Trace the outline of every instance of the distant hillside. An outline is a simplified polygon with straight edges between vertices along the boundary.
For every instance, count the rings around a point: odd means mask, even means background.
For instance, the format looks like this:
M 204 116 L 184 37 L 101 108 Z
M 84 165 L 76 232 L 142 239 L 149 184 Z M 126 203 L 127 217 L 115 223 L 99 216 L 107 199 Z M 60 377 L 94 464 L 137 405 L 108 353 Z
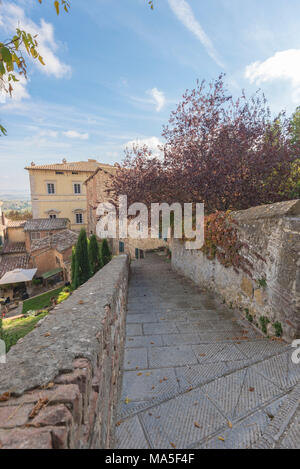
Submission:
M 23 211 L 31 211 L 31 204 L 30 200 L 18 200 L 20 199 L 5 200 L 3 197 L 1 200 L 3 201 L 2 210 L 5 212 L 12 210 Z

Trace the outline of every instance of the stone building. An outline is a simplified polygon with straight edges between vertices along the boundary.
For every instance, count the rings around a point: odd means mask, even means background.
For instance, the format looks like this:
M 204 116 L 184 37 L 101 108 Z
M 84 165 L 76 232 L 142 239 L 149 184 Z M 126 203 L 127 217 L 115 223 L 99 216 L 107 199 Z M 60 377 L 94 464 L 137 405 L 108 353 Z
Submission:
M 78 232 L 82 228 L 87 228 L 86 199 L 86 187 L 83 183 L 97 168 L 110 169 L 111 165 L 102 164 L 91 158 L 87 161 L 73 162 L 68 163 L 64 158 L 60 164 L 40 165 L 36 165 L 33 163 L 25 168 L 29 173 L 33 219 L 44 218 L 68 218 L 70 221 L 70 228 Z
M 42 218 L 40 219 L 33 219 L 29 220 L 25 223 L 23 228 L 25 237 L 25 241 L 26 249 L 29 253 L 31 250 L 31 246 L 32 242 L 49 236 L 63 230 L 70 229 L 70 220 L 66 218 L 58 218 L 46 219 Z
M 88 227 L 87 231 L 89 236 L 92 234 L 96 234 L 96 227 L 98 220 L 96 213 L 96 210 L 99 203 L 109 201 L 113 196 L 112 191 L 110 188 L 110 183 L 117 169 L 116 167 L 110 167 L 109 169 L 99 168 L 85 181 L 87 200 L 87 213 Z M 159 239 L 135 239 L 127 238 L 125 239 L 117 237 L 118 238 L 109 240 L 110 246 L 112 250 L 113 254 L 128 253 L 133 258 L 140 258 L 144 257 L 147 251 L 168 246 L 167 240 L 161 238 Z
M 47 280 L 52 277 L 58 276 L 65 282 L 71 280 L 71 269 L 72 247 L 76 244 L 78 237 L 78 232 L 75 232 L 68 229 L 64 229 L 42 238 L 31 241 L 30 252 L 31 260 L 34 267 L 38 269 L 36 275 L 42 277 Z

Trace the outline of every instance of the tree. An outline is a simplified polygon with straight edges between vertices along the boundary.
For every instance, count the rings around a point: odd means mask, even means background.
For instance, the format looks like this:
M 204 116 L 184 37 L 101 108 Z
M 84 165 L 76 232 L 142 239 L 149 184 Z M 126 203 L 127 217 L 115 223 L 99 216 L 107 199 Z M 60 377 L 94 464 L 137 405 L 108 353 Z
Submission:
M 300 106 L 298 106 L 295 111 L 291 118 L 291 126 L 290 133 L 292 138 L 292 142 L 296 144 L 300 142 Z M 300 153 L 299 156 L 300 158 Z
M 75 284 L 76 270 L 76 247 L 73 246 L 72 248 L 72 252 L 71 269 L 71 283 L 73 288 L 75 288 Z
M 39 61 L 42 65 L 46 65 L 38 50 L 38 42 L 37 35 L 32 36 L 31 34 L 23 30 L 18 27 L 13 37 L 4 42 L 0 42 L 0 90 L 2 89 L 11 96 L 13 91 L 13 83 L 19 81 L 16 75 L 16 70 L 19 75 L 23 75 L 27 79 L 27 65 L 24 57 L 23 52 L 34 59 Z M 55 0 L 53 2 L 57 15 L 59 15 L 61 9 L 68 13 L 71 6 L 71 0 Z M 0 135 L 7 135 L 6 129 L 0 124 Z M 153 0 L 146 0 L 151 9 L 155 8 Z M 37 1 L 42 5 L 42 0 Z
M 290 173 L 291 166 L 299 154 L 299 142 L 294 142 L 290 137 L 290 120 L 282 113 L 272 119 L 264 96 L 258 93 L 248 100 L 244 93 L 236 100 L 225 89 L 223 74 L 207 86 L 205 82 L 198 82 L 195 89 L 186 91 L 176 109 L 171 114 L 168 125 L 163 127 L 163 136 L 166 142 L 163 147 L 164 157 L 163 163 L 153 156 L 146 148 L 136 149 L 125 157 L 123 164 L 117 172 L 113 185 L 114 195 L 127 194 L 130 200 L 134 199 L 147 204 L 151 201 L 172 202 L 204 202 L 207 214 L 218 210 L 243 209 L 260 204 L 279 201 L 288 198 L 287 194 L 278 190 L 281 183 Z
M 102 265 L 103 267 L 102 260 L 100 254 L 99 244 L 95 235 L 91 235 L 88 248 L 89 254 L 89 258 L 91 269 L 92 274 L 94 274 L 101 269 Z
M 75 289 L 87 281 L 91 276 L 91 270 L 88 253 L 88 242 L 86 232 L 83 228 L 79 235 L 76 246 L 75 255 L 75 266 L 74 281 L 73 279 Z
M 101 244 L 101 257 L 103 264 L 104 265 L 105 265 L 110 262 L 112 256 L 111 255 L 107 240 L 105 239 L 104 239 Z
M 7 212 L 6 211 L 5 215 L 8 219 L 16 221 L 21 220 L 28 220 L 32 219 L 32 212 L 31 212 L 27 210 L 23 211 L 15 210 L 11 210 Z

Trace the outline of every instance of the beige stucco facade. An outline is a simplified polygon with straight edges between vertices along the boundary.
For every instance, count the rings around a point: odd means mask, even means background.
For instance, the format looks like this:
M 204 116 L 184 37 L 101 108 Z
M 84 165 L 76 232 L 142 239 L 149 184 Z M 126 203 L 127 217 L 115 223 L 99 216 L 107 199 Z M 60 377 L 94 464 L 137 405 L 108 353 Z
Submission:
M 87 228 L 87 207 L 86 186 L 82 183 L 99 167 L 109 167 L 109 165 L 102 165 L 95 160 L 91 160 L 80 162 L 68 163 L 63 159 L 63 163 L 50 165 L 36 166 L 33 162 L 27 169 L 29 174 L 32 206 L 33 218 L 49 218 L 53 217 L 60 218 L 69 218 L 71 230 L 79 231 L 82 228 Z

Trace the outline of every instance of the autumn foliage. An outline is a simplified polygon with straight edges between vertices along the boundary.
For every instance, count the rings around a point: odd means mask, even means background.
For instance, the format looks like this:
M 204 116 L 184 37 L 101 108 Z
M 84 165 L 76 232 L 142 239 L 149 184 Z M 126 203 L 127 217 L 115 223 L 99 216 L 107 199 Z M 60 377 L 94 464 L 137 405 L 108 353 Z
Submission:
M 218 79 L 208 85 L 198 82 L 196 88 L 190 91 L 186 91 L 162 132 L 165 142 L 162 148 L 163 158 L 158 158 L 145 146 L 127 149 L 123 164 L 119 168 L 113 182 L 113 190 L 115 194 L 127 194 L 130 203 L 137 201 L 149 204 L 153 202 L 204 202 L 206 213 L 236 209 L 242 209 L 261 204 L 286 200 L 291 192 L 282 187 L 282 181 L 290 177 L 292 164 L 300 153 L 300 142 L 291 137 L 291 122 L 284 113 L 272 118 L 264 96 L 258 93 L 249 100 L 243 93 L 238 99 L 234 99 L 226 90 L 222 74 Z

